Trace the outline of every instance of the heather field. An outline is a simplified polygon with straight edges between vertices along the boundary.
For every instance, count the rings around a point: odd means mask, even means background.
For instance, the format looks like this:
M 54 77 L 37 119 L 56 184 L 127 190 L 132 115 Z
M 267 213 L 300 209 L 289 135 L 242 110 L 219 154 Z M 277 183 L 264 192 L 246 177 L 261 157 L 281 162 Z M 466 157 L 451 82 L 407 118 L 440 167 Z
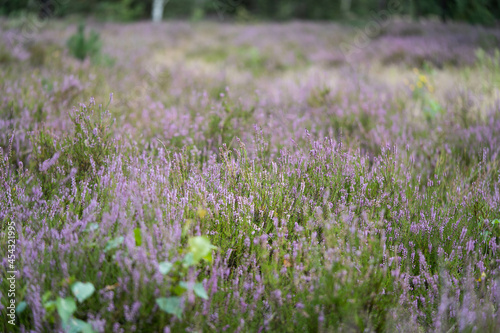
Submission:
M 23 31 L 21 19 L 0 19 L 0 272 L 0 332 L 500 332 L 500 50 L 500 29 L 454 23 L 442 24 L 428 19 L 418 23 L 395 19 L 371 37 L 359 32 L 366 28 L 330 23 L 248 23 L 171 21 L 160 23 L 87 23 L 84 36 L 89 44 L 80 48 L 75 20 L 52 20 L 31 31 Z

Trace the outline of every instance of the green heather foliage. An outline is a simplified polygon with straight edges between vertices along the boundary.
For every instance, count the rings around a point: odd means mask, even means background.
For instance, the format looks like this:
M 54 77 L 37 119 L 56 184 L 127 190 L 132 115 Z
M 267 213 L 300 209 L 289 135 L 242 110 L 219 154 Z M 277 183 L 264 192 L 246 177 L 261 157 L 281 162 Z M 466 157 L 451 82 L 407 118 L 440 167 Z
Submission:
M 170 22 L 160 25 L 148 23 L 88 23 L 99 32 L 104 46 L 115 62 L 113 67 L 98 61 L 80 61 L 65 50 L 64 34 L 76 25 L 62 20 L 37 32 L 33 41 L 10 39 L 20 28 L 0 23 L 0 44 L 10 46 L 0 50 L 0 249 L 0 331 L 15 332 L 495 332 L 500 330 L 500 146 L 499 51 L 485 46 L 484 36 L 493 41 L 500 37 L 497 29 L 439 22 L 395 22 L 365 46 L 355 44 L 352 55 L 343 54 L 339 45 L 353 42 L 360 29 L 335 24 L 306 22 L 245 24 Z M 16 269 L 16 326 L 12 326 L 7 315 L 10 264 Z M 89 41 L 81 29 L 69 44 L 86 46 Z M 16 239 L 15 259 L 8 259 L 9 234 Z M 270 1 L 258 3 L 272 11 Z
M 94 110 L 95 104 L 91 103 L 88 111 L 86 106 L 80 106 L 79 110 L 75 109 L 69 117 L 73 125 L 73 132 L 61 138 L 54 135 L 46 129 L 42 129 L 35 133 L 31 139 L 33 146 L 33 151 L 30 162 L 34 168 L 39 168 L 40 183 L 44 194 L 48 199 L 59 190 L 59 186 L 70 177 L 77 181 L 85 179 L 93 183 L 98 180 L 97 175 L 101 168 L 105 166 L 106 160 L 113 150 L 114 143 L 111 137 L 110 127 L 113 123 L 109 113 L 102 109 L 100 104 L 97 111 Z

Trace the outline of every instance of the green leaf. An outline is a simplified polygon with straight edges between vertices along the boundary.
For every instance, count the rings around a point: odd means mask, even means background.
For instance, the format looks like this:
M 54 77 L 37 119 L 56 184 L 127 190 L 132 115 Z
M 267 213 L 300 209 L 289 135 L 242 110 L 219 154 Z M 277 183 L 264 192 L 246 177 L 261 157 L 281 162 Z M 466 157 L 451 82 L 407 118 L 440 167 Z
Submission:
M 179 297 L 170 297 L 166 298 L 160 298 L 156 299 L 156 303 L 162 311 L 176 316 L 180 319 L 182 315 L 183 310 L 181 306 L 181 298 Z
M 52 296 L 52 292 L 50 291 L 48 291 L 44 293 L 42 297 L 42 303 L 46 303 L 50 298 Z
M 95 288 L 93 284 L 89 282 L 85 283 L 80 282 L 76 282 L 72 285 L 71 289 L 74 295 L 77 299 L 79 303 L 81 303 L 91 296 L 94 292 Z
M 107 252 L 118 247 L 123 243 L 124 239 L 124 237 L 123 236 L 119 236 L 109 241 L 108 242 L 104 250 L 104 252 Z
M 92 223 L 88 225 L 88 227 L 87 231 L 93 231 L 98 229 L 99 228 L 99 224 L 97 223 Z
M 27 307 L 27 303 L 24 301 L 22 301 L 17 305 L 16 310 L 16 314 L 21 314 Z
M 217 247 L 212 245 L 207 237 L 203 236 L 197 236 L 189 239 L 188 242 L 190 252 L 193 254 L 193 259 L 194 263 L 198 263 L 202 258 L 210 262 L 212 258 L 211 254 L 213 249 Z
M 495 219 L 491 222 L 494 226 L 496 224 L 500 224 L 500 220 L 499 219 Z
M 76 310 L 77 308 L 75 300 L 71 297 L 64 298 L 58 297 L 56 301 L 56 305 L 57 311 L 63 322 L 63 323 L 67 323 L 69 319 Z
M 183 291 L 179 293 L 176 294 L 181 294 L 185 292 L 187 290 L 193 290 L 195 294 L 196 295 L 204 299 L 208 299 L 208 295 L 205 290 L 202 283 L 196 283 L 181 281 L 178 286 L 174 288 L 174 292 L 179 291 Z
M 184 295 L 183 294 L 187 291 L 187 287 L 183 286 L 181 281 L 181 283 L 177 285 L 172 289 L 172 293 L 178 296 Z
M 189 267 L 195 264 L 194 259 L 193 253 L 190 252 L 186 254 L 183 259 L 183 266 L 188 267 Z
M 134 231 L 134 235 L 136 246 L 141 246 L 142 244 L 142 238 L 141 229 L 139 228 L 135 228 Z
M 184 281 L 180 281 L 182 282 L 179 282 L 179 286 L 187 290 L 192 290 L 193 288 L 193 283 L 189 283 Z
M 162 275 L 164 275 L 168 274 L 171 270 L 173 266 L 173 264 L 169 262 L 165 261 L 159 264 L 159 270 Z
M 202 283 L 196 283 L 194 286 L 193 290 L 195 294 L 201 298 L 208 300 L 208 295 Z
M 52 312 L 56 307 L 56 302 L 54 301 L 48 301 L 43 304 L 44 308 L 48 311 L 46 312 Z
M 210 251 L 207 255 L 203 257 L 203 259 L 210 263 L 212 262 L 212 251 Z
M 68 323 L 65 328 L 67 333 L 93 333 L 95 332 L 92 327 L 92 325 L 86 322 L 76 318 L 72 317 L 73 318 L 70 318 Z

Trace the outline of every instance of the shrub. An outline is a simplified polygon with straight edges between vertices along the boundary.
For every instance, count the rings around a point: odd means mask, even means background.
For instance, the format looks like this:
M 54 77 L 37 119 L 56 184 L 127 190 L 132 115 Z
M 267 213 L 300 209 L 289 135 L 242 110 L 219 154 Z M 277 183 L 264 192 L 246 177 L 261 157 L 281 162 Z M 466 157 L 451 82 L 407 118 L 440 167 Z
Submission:
M 87 38 L 85 32 L 85 25 L 83 22 L 78 25 L 78 31 L 68 39 L 67 44 L 71 55 L 82 61 L 88 57 L 95 58 L 100 54 L 101 47 L 101 43 L 99 34 L 92 30 Z

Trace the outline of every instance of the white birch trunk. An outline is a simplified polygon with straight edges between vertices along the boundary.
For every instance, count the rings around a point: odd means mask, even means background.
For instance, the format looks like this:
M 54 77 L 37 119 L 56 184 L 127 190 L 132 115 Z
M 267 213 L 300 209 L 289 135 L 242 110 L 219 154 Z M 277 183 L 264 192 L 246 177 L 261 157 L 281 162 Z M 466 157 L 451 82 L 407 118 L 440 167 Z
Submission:
M 164 5 L 165 5 L 165 1 L 163 0 L 153 0 L 152 13 L 152 18 L 153 22 L 157 23 L 162 21 Z

